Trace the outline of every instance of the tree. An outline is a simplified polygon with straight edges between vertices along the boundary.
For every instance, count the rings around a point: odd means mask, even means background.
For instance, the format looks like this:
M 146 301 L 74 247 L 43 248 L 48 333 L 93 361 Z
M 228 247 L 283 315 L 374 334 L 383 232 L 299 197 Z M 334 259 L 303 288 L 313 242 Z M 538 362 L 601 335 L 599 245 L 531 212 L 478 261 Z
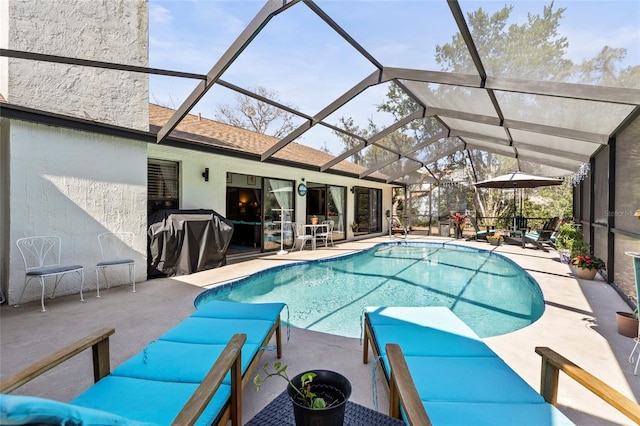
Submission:
M 626 50 L 606 47 L 594 58 L 577 65 L 567 58 L 568 38 L 559 36 L 559 25 L 566 9 L 555 7 L 552 0 L 539 15 L 530 13 L 523 23 L 507 24 L 514 6 L 507 6 L 491 15 L 481 8 L 467 14 L 467 22 L 484 67 L 489 75 L 545 81 L 581 82 L 609 85 L 622 82 L 625 87 L 638 87 L 640 83 L 640 67 L 631 67 L 619 70 L 617 66 L 625 57 Z M 485 151 L 467 150 L 467 155 L 454 154 L 427 165 L 430 172 L 440 180 L 458 180 L 479 181 L 495 175 L 507 173 L 516 169 L 516 160 Z M 507 200 L 508 194 L 492 191 L 476 191 L 474 186 L 467 186 L 469 193 L 463 197 L 458 186 L 452 186 L 450 197 L 463 204 L 469 202 L 481 216 L 500 216 L 513 215 L 513 203 Z M 435 58 L 442 71 L 460 73 L 473 73 L 477 72 L 462 35 L 458 33 L 453 35 L 450 42 L 435 47 Z M 396 120 L 406 116 L 422 107 L 400 87 L 391 83 L 385 102 L 378 106 L 378 110 L 391 113 Z M 403 135 L 395 140 L 401 141 L 403 149 L 408 149 L 427 139 L 441 129 L 440 124 L 433 119 L 415 120 L 397 132 Z M 510 108 L 518 108 L 530 112 L 537 108 L 536 114 L 555 114 L 534 98 L 515 94 L 501 93 L 501 99 L 509 98 Z M 429 158 L 448 149 L 452 142 L 446 137 L 418 152 L 418 158 Z M 425 85 L 425 90 L 430 90 L 435 98 L 445 98 L 455 90 L 465 90 L 445 85 Z M 382 148 L 372 147 L 363 158 L 363 164 L 370 167 L 369 159 L 380 157 L 375 151 Z M 564 187 L 548 188 L 549 193 L 555 192 L 565 199 L 570 199 L 570 192 Z M 402 171 L 407 160 L 400 160 L 392 165 L 396 170 Z M 555 210 L 557 215 L 566 210 L 565 206 L 558 206 Z M 381 145 L 387 146 L 388 140 L 383 139 Z M 369 128 L 375 128 L 375 123 L 369 123 Z M 542 208 L 536 209 L 541 212 L 547 212 Z M 430 175 L 423 174 L 427 180 Z
M 259 133 L 273 136 L 277 138 L 281 138 L 287 135 L 297 127 L 293 121 L 294 115 L 286 110 L 283 110 L 265 102 L 255 99 L 246 95 L 236 94 L 235 98 L 236 104 L 231 106 L 229 105 L 221 105 L 215 115 L 216 119 L 222 122 Z M 252 91 L 263 97 L 279 103 L 278 96 L 276 92 L 261 86 Z M 292 105 L 286 106 L 296 109 Z

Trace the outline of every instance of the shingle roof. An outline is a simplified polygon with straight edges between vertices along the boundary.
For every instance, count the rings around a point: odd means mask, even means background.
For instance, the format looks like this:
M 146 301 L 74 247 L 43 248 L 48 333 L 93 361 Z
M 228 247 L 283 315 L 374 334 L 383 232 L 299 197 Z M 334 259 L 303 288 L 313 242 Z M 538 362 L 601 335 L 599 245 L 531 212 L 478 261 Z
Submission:
M 198 115 L 188 114 L 171 134 L 172 137 L 210 146 L 216 147 L 259 155 L 278 142 L 278 138 L 258 133 L 202 117 Z M 293 142 L 276 153 L 273 157 L 275 158 L 319 167 L 335 157 L 322 151 Z M 168 121 L 175 111 L 171 109 L 150 103 L 149 111 L 150 131 L 156 132 Z M 364 172 L 367 168 L 344 160 L 331 168 L 335 170 L 357 174 Z M 371 177 L 386 178 L 383 174 L 377 173 Z

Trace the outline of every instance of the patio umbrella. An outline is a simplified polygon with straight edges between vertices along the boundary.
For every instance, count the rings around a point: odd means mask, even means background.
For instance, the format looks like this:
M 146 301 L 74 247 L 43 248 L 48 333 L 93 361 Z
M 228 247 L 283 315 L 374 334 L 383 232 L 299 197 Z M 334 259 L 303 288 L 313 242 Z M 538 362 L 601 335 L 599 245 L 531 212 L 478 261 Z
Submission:
M 564 180 L 527 174 L 519 172 L 513 172 L 508 174 L 503 175 L 475 183 L 474 185 L 479 188 L 515 189 L 514 190 L 514 213 L 516 209 L 516 195 L 515 190 L 523 188 L 535 188 L 547 186 L 561 185 Z

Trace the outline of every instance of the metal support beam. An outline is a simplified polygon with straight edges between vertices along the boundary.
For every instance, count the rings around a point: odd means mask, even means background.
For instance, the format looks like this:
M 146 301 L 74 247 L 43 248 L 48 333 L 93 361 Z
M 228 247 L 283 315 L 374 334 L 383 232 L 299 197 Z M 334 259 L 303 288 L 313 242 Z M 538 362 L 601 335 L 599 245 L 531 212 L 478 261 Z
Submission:
M 261 157 L 263 162 L 269 158 L 316 124 L 327 117 L 356 96 L 361 93 L 369 87 L 381 83 L 381 72 L 375 71 L 354 86 L 326 107 L 310 120 L 299 127 L 264 152 Z
M 268 23 L 272 17 L 285 10 L 301 0 L 268 0 L 265 5 L 243 31 L 212 68 L 207 75 L 207 79 L 198 85 L 160 130 L 157 136 L 157 143 L 161 143 L 168 135 L 217 81 L 224 72 Z

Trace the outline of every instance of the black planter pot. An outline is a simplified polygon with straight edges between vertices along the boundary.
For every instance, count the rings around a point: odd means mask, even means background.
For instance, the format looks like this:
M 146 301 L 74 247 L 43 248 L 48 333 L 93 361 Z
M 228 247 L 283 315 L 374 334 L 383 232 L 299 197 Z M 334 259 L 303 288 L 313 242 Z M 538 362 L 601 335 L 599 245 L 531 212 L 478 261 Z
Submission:
M 323 370 L 311 370 L 318 375 L 313 380 L 311 384 L 311 389 L 317 396 L 325 399 L 328 407 L 321 409 L 314 409 L 307 407 L 302 403 L 298 394 L 291 386 L 287 386 L 287 392 L 292 401 L 293 405 L 295 422 L 297 426 L 342 426 L 344 422 L 344 417 L 346 405 L 351 393 L 351 385 L 348 379 L 342 375 L 333 371 Z M 301 387 L 301 376 L 307 372 L 296 375 L 291 381 L 297 387 Z

